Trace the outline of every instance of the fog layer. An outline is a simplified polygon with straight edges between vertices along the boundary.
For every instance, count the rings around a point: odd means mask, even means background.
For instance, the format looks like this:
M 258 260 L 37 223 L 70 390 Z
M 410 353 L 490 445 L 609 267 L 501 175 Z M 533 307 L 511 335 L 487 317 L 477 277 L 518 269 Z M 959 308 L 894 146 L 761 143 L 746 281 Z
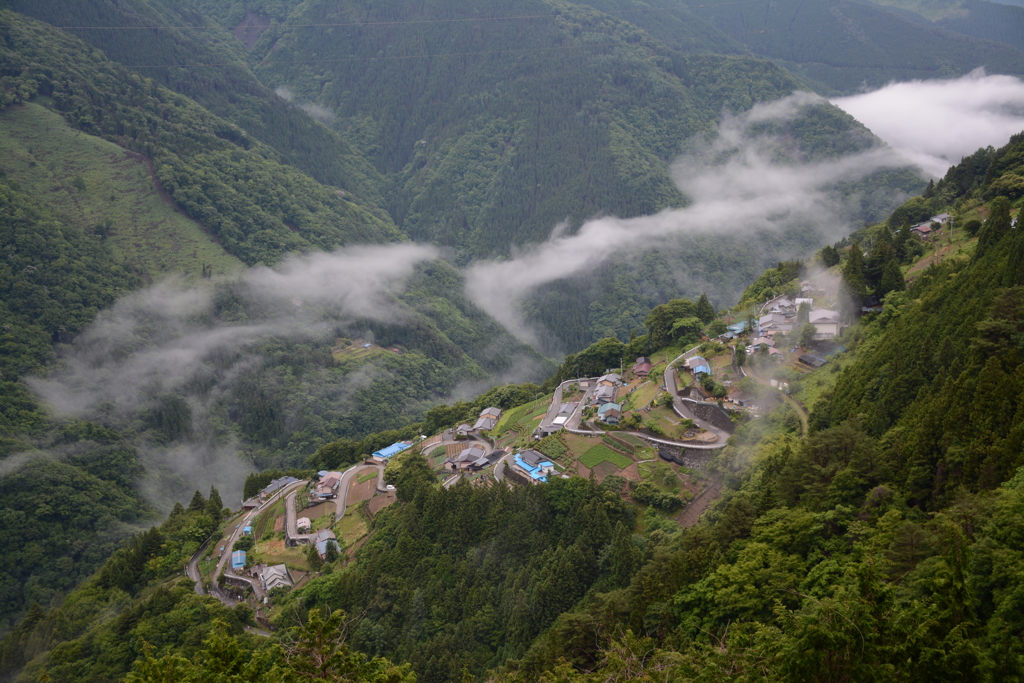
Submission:
M 1010 136 L 1024 130 L 1024 81 L 1012 76 L 986 75 L 982 68 L 956 79 L 893 83 L 873 92 L 847 97 L 832 99 L 833 103 L 860 121 L 888 144 L 936 178 L 943 176 L 949 167 L 980 148 L 990 146 L 999 147 L 1006 144 Z

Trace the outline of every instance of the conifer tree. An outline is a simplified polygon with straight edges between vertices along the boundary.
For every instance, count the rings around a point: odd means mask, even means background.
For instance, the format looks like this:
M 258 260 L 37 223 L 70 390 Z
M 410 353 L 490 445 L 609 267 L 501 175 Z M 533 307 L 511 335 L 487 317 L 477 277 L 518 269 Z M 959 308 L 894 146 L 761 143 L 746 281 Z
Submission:
M 825 267 L 830 268 L 840 263 L 841 258 L 837 250 L 832 245 L 827 245 L 820 250 L 820 253 L 821 260 Z
M 211 486 L 206 508 L 207 512 L 214 520 L 219 521 L 224 506 L 218 490 L 214 487 Z
M 980 232 L 975 254 L 975 259 L 981 258 L 989 249 L 1000 241 L 1009 231 L 1011 226 L 1010 209 L 1009 201 L 1004 197 L 998 197 L 990 203 L 990 213 L 988 218 L 984 223 Z
M 908 256 L 907 246 L 907 242 L 911 234 L 909 221 L 906 221 L 898 230 L 893 240 L 893 245 L 895 256 L 901 262 Z
M 206 501 L 199 490 L 196 490 L 192 498 L 188 507 L 188 512 L 195 512 L 204 511 L 206 508 Z
M 902 273 L 896 260 L 893 258 L 886 263 L 882 273 L 880 284 L 878 292 L 879 296 L 883 296 L 893 291 L 902 291 L 906 289 L 906 285 Z
M 696 317 L 706 324 L 711 322 L 715 317 L 715 311 L 708 299 L 706 293 L 702 293 L 696 307 Z
M 847 259 L 842 272 L 844 294 L 845 293 L 853 310 L 859 310 L 862 300 L 866 293 L 864 277 L 864 255 L 858 242 L 854 242 L 851 246 L 847 255 Z

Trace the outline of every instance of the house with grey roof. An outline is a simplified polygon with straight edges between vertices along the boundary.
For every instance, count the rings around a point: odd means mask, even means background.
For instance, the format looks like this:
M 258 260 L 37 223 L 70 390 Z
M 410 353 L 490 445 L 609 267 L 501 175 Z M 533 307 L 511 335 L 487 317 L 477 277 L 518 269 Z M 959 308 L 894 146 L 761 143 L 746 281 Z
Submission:
M 290 573 L 285 564 L 264 567 L 259 571 L 258 575 L 264 590 L 268 591 L 281 587 L 290 588 L 295 585 Z

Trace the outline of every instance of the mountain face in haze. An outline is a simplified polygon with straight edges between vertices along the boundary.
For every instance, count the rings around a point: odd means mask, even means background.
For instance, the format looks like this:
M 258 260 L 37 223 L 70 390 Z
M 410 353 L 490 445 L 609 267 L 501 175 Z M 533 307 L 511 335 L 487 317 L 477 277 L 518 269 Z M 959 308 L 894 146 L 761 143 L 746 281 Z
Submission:
M 810 83 L 823 94 L 851 94 L 863 88 L 878 88 L 893 80 L 948 78 L 966 74 L 981 66 L 990 73 L 1024 75 L 1024 53 L 1006 44 L 975 37 L 979 33 L 969 29 L 964 34 L 941 28 L 946 20 L 934 24 L 917 15 L 897 9 L 844 0 L 809 2 L 782 0 L 770 3 L 737 3 L 726 0 L 710 0 L 693 12 L 727 34 L 732 35 L 752 53 L 773 59 Z M 950 18 L 950 30 L 960 20 Z M 976 16 L 973 8 L 968 16 Z
M 715 136 L 720 119 L 787 96 L 801 88 L 801 82 L 774 64 L 748 56 L 739 44 L 691 11 L 658 9 L 647 2 L 567 4 L 537 1 L 528 4 L 431 2 L 415 8 L 355 2 L 275 6 L 266 16 L 260 6 L 205 2 L 202 8 L 229 27 L 263 16 L 268 27 L 253 44 L 251 61 L 261 82 L 330 114 L 333 125 L 389 179 L 388 208 L 397 225 L 412 239 L 454 249 L 458 264 L 503 257 L 557 234 L 572 234 L 588 219 L 604 216 L 631 218 L 689 205 L 693 199 L 678 185 L 672 165 L 695 140 Z M 721 305 L 739 296 L 743 282 L 779 260 L 807 256 L 811 245 L 826 239 L 804 225 L 785 234 L 701 236 L 648 245 L 639 266 L 616 258 L 597 264 L 586 273 L 566 272 L 558 283 L 540 286 L 529 296 L 524 313 L 538 333 L 529 337 L 549 354 L 572 351 L 610 334 L 626 340 L 650 307 L 674 297 L 711 291 Z M 787 127 L 770 131 L 788 140 L 781 155 L 807 162 L 858 152 L 881 144 L 851 118 L 823 103 Z M 845 192 L 861 204 L 830 218 L 828 223 L 880 221 L 905 194 L 922 186 L 912 172 L 871 179 Z M 636 276 L 624 280 L 616 274 L 624 268 Z

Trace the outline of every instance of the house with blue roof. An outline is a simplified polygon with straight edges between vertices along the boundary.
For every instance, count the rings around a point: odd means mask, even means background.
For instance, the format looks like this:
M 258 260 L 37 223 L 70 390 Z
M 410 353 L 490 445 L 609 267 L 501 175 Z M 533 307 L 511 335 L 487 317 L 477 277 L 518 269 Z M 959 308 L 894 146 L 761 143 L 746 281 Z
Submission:
M 617 425 L 621 417 L 621 405 L 616 403 L 606 403 L 598 408 L 598 416 L 599 420 L 608 424 Z
M 243 569 L 245 567 L 247 558 L 246 551 L 242 550 L 237 550 L 232 552 L 231 557 L 231 565 L 233 570 Z
M 738 337 L 747 331 L 749 326 L 747 321 L 743 321 L 727 326 L 727 336 L 730 338 Z
M 543 454 L 535 450 L 529 449 L 516 454 L 514 458 L 516 466 L 528 475 L 533 481 L 547 482 L 547 475 L 555 471 L 554 463 L 550 462 Z
M 696 377 L 700 374 L 710 375 L 711 373 L 710 363 L 702 357 L 698 356 L 690 357 L 686 362 L 687 366 Z
M 252 534 L 252 527 L 248 525 L 243 528 L 243 534 L 247 536 Z
M 375 458 L 385 459 L 385 460 L 411 447 L 412 443 L 401 442 L 397 442 L 383 449 L 376 451 L 372 454 Z

